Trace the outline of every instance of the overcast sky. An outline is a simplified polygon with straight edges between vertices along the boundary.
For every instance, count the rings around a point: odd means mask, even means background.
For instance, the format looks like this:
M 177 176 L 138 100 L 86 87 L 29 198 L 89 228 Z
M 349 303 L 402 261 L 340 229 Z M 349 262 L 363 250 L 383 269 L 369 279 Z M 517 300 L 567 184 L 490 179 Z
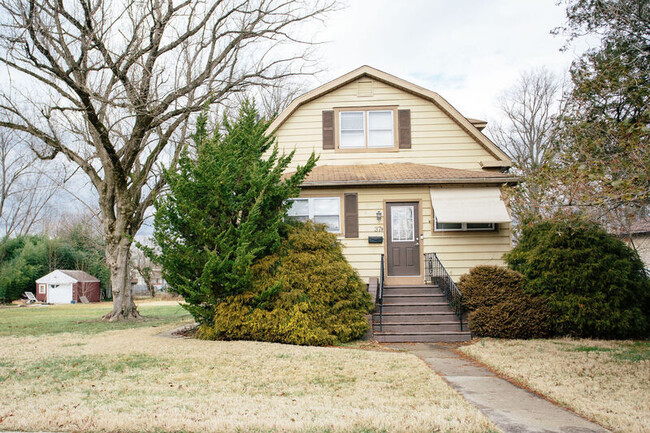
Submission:
M 322 83 L 366 64 L 397 76 L 439 93 L 466 116 L 489 120 L 499 117 L 496 101 L 497 96 L 512 85 L 521 72 L 543 66 L 559 74 L 565 73 L 576 54 L 575 48 L 568 52 L 559 52 L 566 38 L 551 35 L 550 30 L 565 23 L 565 9 L 563 5 L 557 6 L 553 0 L 348 0 L 345 8 L 331 15 L 321 36 L 330 42 L 323 47 L 321 52 L 327 71 L 319 77 Z
M 544 67 L 559 74 L 565 74 L 571 62 L 586 45 L 563 52 L 559 51 L 565 41 L 564 37 L 549 34 L 552 29 L 565 23 L 565 8 L 553 0 L 343 0 L 344 8 L 328 16 L 324 29 L 316 37 L 327 42 L 318 50 L 324 72 L 318 75 L 314 86 L 328 81 L 366 64 L 437 92 L 466 116 L 491 121 L 501 118 L 496 101 L 498 96 L 512 85 L 523 71 Z M 90 203 L 94 203 L 94 193 L 85 177 L 78 176 L 70 185 Z M 71 206 L 83 207 L 71 197 L 67 197 Z M 150 232 L 147 223 L 142 232 Z

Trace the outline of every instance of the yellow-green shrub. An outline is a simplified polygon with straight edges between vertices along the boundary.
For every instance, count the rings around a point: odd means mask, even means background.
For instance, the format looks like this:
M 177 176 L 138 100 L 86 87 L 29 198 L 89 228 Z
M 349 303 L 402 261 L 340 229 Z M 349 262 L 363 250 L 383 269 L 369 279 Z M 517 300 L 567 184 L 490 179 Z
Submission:
M 256 262 L 252 268 L 252 291 L 227 299 L 215 307 L 214 325 L 201 327 L 198 334 L 200 338 L 213 339 L 268 341 L 302 345 L 330 345 L 362 337 L 369 327 L 364 315 L 371 311 L 372 303 L 364 284 L 342 254 L 341 246 L 334 235 L 326 231 L 323 227 L 309 223 L 291 225 L 279 251 Z

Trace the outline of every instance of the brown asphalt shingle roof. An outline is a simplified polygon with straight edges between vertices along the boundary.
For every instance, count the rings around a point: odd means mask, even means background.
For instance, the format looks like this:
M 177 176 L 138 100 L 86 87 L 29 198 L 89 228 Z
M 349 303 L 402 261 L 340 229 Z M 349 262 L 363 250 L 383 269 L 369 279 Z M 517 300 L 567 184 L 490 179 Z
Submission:
M 498 172 L 466 170 L 410 163 L 393 163 L 387 164 L 319 166 L 315 167 L 303 183 L 302 187 L 319 186 L 364 185 L 444 184 L 449 183 L 494 183 L 517 182 L 518 178 L 512 175 Z
M 71 277 L 75 279 L 79 282 L 99 282 L 100 280 L 83 271 L 77 270 L 59 270 L 62 272 Z
M 630 232 L 633 234 L 650 233 L 650 220 L 637 220 L 632 224 L 630 228 Z

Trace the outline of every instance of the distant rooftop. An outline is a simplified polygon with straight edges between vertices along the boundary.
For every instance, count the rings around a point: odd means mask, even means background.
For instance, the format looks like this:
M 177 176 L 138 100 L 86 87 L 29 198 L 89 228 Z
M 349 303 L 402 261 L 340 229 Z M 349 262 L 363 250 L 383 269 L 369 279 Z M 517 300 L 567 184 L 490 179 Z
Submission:
M 635 234 L 650 233 L 650 219 L 646 219 L 644 220 L 640 220 L 636 221 L 632 224 L 630 228 L 630 232 L 631 234 Z
M 60 270 L 60 272 L 62 272 L 71 277 L 75 279 L 79 282 L 100 282 L 99 278 L 94 277 L 87 273 L 83 271 L 77 270 Z

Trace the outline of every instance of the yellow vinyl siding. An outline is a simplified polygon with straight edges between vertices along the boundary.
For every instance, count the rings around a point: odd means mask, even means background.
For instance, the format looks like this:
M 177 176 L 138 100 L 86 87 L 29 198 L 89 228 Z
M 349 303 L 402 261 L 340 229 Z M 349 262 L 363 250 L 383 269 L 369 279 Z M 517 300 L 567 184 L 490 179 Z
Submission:
M 305 197 L 316 196 L 339 196 L 347 192 L 358 193 L 359 238 L 345 238 L 342 232 L 338 237 L 344 247 L 343 251 L 348 260 L 358 271 L 363 280 L 367 282 L 370 277 L 378 277 L 380 256 L 384 252 L 385 242 L 381 244 L 368 244 L 368 236 L 386 236 L 385 232 L 376 231 L 377 226 L 385 230 L 385 201 L 421 201 L 422 232 L 425 236 L 421 244 L 421 253 L 436 252 L 452 277 L 456 280 L 472 267 L 483 264 L 503 265 L 502 255 L 511 249 L 511 233 L 509 224 L 498 224 L 498 231 L 474 232 L 432 232 L 432 208 L 428 186 L 409 187 L 303 189 L 301 196 Z M 382 210 L 382 221 L 378 223 L 376 215 L 378 210 Z M 340 209 L 343 216 L 344 209 Z
M 434 165 L 451 168 L 480 170 L 479 161 L 496 161 L 493 156 L 453 120 L 428 100 L 373 79 L 373 96 L 357 96 L 358 79 L 299 107 L 280 127 L 276 132 L 280 149 L 289 152 L 296 148 L 296 154 L 289 170 L 294 170 L 295 166 L 304 162 L 313 150 L 320 155 L 319 165 L 374 164 L 378 163 L 407 162 Z M 322 149 L 322 111 L 336 108 L 361 106 L 366 107 L 378 105 L 397 105 L 399 109 L 411 109 L 411 119 L 412 148 L 388 152 L 384 150 L 379 152 L 365 150 L 361 152 L 344 152 Z M 367 82 L 369 78 L 360 78 Z

